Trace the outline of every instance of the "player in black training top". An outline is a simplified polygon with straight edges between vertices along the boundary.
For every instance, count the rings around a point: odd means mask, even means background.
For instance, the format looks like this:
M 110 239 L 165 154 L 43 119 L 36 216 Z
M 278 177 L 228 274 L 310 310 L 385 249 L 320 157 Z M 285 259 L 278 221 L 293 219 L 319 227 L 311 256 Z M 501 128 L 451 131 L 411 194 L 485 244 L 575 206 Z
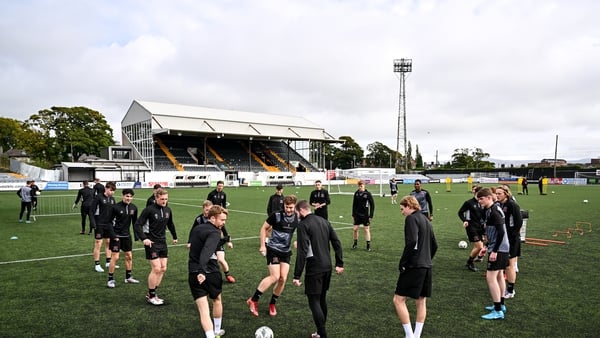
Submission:
M 334 229 L 328 221 L 312 214 L 308 201 L 304 200 L 297 203 L 296 210 L 300 214 L 301 221 L 298 226 L 297 234 L 298 247 L 293 280 L 293 285 L 300 286 L 300 278 L 305 267 L 305 292 L 317 331 L 312 337 L 327 338 L 326 326 L 327 314 L 327 306 L 326 295 L 329 288 L 332 272 L 332 265 L 330 251 L 330 245 L 335 253 L 335 270 L 338 275 L 344 272 L 341 243 Z
M 92 202 L 91 211 L 94 215 L 90 220 L 90 224 L 94 229 L 95 243 L 93 253 L 95 264 L 94 269 L 98 272 L 104 272 L 103 268 L 100 265 L 100 252 L 103 240 L 105 243 L 106 268 L 108 268 L 111 258 L 111 252 L 109 246 L 109 231 L 108 227 L 112 227 L 114 218 L 113 213 L 113 208 L 115 201 L 113 195 L 117 185 L 113 182 L 107 182 L 105 189 L 100 195 L 95 196 Z
M 130 229 L 132 224 L 137 221 L 138 211 L 136 205 L 132 203 L 135 194 L 133 189 L 123 189 L 122 194 L 122 201 L 118 203 L 113 207 L 114 221 L 114 227 L 109 227 L 110 244 L 109 246 L 112 253 L 108 273 L 108 280 L 107 285 L 110 289 L 115 287 L 114 272 L 117 263 L 119 259 L 119 254 L 121 250 L 125 253 L 125 264 L 126 268 L 125 283 L 139 284 L 139 280 L 132 278 L 132 250 L 133 242 Z
M 216 253 L 219 264 L 224 272 L 225 278 L 228 282 L 232 284 L 236 281 L 234 277 L 230 274 L 229 265 L 225 258 L 225 251 L 224 246 L 227 245 L 230 249 L 234 247 L 230 236 L 224 224 L 221 228 L 221 239 L 217 248 Z M 209 223 L 208 213 L 213 205 L 211 201 L 207 200 L 203 202 L 203 213 L 197 216 L 194 221 L 190 230 L 190 234 L 195 227 L 199 225 Z M 188 249 L 190 246 L 191 237 L 188 241 Z
M 168 191 L 161 188 L 156 191 L 156 200 L 154 204 L 149 206 L 144 209 L 135 223 L 134 228 L 137 236 L 143 242 L 147 259 L 152 267 L 148 277 L 148 293 L 146 297 L 148 302 L 153 305 L 160 305 L 164 304 L 164 300 L 158 297 L 156 290 L 160 284 L 167 269 L 168 257 L 168 249 L 166 241 L 166 233 L 167 227 L 170 232 L 173 239 L 171 243 L 178 244 L 177 235 L 171 210 L 168 206 Z
M 283 192 L 283 186 L 280 184 L 276 186 L 276 190 L 275 194 L 271 195 L 268 202 L 267 209 L 267 216 L 269 216 L 273 213 L 284 209 L 284 205 L 283 200 L 284 199 Z
M 215 255 L 221 236 L 220 230 L 227 220 L 227 210 L 220 206 L 214 205 L 209 209 L 208 214 L 209 223 L 201 224 L 193 228 L 190 234 L 190 247 L 188 265 L 189 274 L 188 279 L 189 287 L 196 304 L 198 311 L 202 328 L 207 337 L 223 336 L 225 332 L 221 328 L 221 322 L 223 315 L 223 309 L 221 297 L 222 289 L 222 280 L 219 271 L 219 266 Z M 213 302 L 213 321 L 210 317 L 210 310 L 208 298 L 211 298 Z
M 157 190 L 158 189 L 163 187 L 159 184 L 155 184 L 153 187 L 153 192 L 151 196 L 147 199 L 146 203 L 146 207 L 151 205 L 155 203 L 155 194 Z
M 314 214 L 323 217 L 324 219 L 328 219 L 328 205 L 331 203 L 328 191 L 322 188 L 322 182 L 319 180 L 315 180 L 315 187 L 316 189 L 312 191 L 310 195 L 309 202 L 314 208 Z
M 209 193 L 206 199 L 210 201 L 215 205 L 219 205 L 225 208 L 227 207 L 226 194 L 223 190 L 224 186 L 224 182 L 222 181 L 218 181 L 217 184 L 216 189 L 215 189 Z
M 90 221 L 90 229 L 88 233 L 91 234 L 92 230 L 92 223 L 91 219 L 94 217 L 91 208 L 92 203 L 95 195 L 93 189 L 89 187 L 89 182 L 86 180 L 82 181 L 83 187 L 79 190 L 75 201 L 73 205 L 73 209 L 77 208 L 77 204 L 81 201 L 80 213 L 81 215 L 81 229 L 80 234 L 85 234 L 86 220 L 88 217 Z
M 99 178 L 95 178 L 94 181 L 95 185 L 94 183 L 93 189 L 95 193 L 95 196 L 101 195 L 104 193 L 105 187 L 101 182 Z
M 359 189 L 354 193 L 352 209 L 353 225 L 353 244 L 352 249 L 356 249 L 358 240 L 358 230 L 360 225 L 363 225 L 365 233 L 366 245 L 366 250 L 371 252 L 371 245 L 370 224 L 374 214 L 375 205 L 374 200 L 370 192 L 366 189 L 364 180 L 360 180 L 357 184 Z
M 37 210 L 38 200 L 38 195 L 40 195 L 40 188 L 36 185 L 34 180 L 31 180 L 31 187 L 30 185 L 31 190 L 32 208 L 34 211 Z
M 473 247 L 470 252 L 466 267 L 470 270 L 475 272 L 479 270 L 474 266 L 474 262 L 481 262 L 484 257 L 479 255 L 484 246 L 483 241 L 484 230 L 483 225 L 483 220 L 484 216 L 483 209 L 479 204 L 476 197 L 477 192 L 482 188 L 478 186 L 473 186 L 472 190 L 474 195 L 472 199 L 466 200 L 458 211 L 458 215 L 462 222 L 466 232 L 469 241 L 473 243 Z

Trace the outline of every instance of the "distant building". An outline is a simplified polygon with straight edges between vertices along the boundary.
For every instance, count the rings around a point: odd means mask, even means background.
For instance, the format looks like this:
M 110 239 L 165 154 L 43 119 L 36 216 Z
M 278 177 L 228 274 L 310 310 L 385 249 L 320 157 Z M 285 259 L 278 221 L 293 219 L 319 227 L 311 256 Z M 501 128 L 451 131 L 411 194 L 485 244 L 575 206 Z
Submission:
M 19 149 L 11 149 L 3 153 L 2 156 L 12 159 L 27 163 L 31 161 L 30 157 L 26 152 L 25 150 Z
M 566 160 L 562 159 L 555 159 L 557 160 L 551 159 L 542 159 L 541 162 L 537 163 L 528 163 L 528 166 L 533 167 L 554 167 L 555 165 L 555 160 L 556 162 L 556 166 L 560 167 L 561 166 L 567 166 L 568 164 Z

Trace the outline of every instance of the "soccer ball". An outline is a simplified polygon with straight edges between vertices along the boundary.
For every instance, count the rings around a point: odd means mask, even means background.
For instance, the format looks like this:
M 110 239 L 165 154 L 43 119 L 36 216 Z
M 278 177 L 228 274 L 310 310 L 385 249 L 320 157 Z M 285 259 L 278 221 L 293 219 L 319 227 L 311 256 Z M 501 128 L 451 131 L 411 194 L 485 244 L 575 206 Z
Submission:
M 35 194 L 36 195 L 38 196 L 42 194 L 41 193 L 40 191 L 36 191 Z
M 255 337 L 258 338 L 273 338 L 274 336 L 273 332 L 270 328 L 266 326 L 261 326 L 263 327 L 259 327 L 255 332 Z
M 463 240 L 458 243 L 458 247 L 461 249 L 466 249 L 468 245 L 466 241 Z
M 584 198 L 583 203 L 588 203 L 588 201 L 589 200 L 585 199 Z

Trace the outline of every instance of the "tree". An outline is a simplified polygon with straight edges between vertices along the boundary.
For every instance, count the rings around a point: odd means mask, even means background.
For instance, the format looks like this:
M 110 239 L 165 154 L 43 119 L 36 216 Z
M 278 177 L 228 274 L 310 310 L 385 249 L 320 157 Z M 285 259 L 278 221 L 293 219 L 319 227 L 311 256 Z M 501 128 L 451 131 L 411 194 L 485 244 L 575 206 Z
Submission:
M 394 151 L 385 145 L 379 142 L 375 142 L 368 145 L 367 148 L 368 154 L 366 155 L 367 165 L 371 167 L 387 168 L 393 166 L 395 163 L 395 151 Z
M 342 136 L 339 138 L 345 142 L 339 146 L 341 148 L 336 149 L 335 156 L 337 167 L 344 169 L 348 169 L 354 167 L 357 163 L 361 162 L 364 155 L 362 148 L 356 142 L 352 137 L 348 136 Z
M 408 164 L 407 167 L 408 169 L 412 169 L 412 146 L 410 141 L 408 141 L 407 146 L 407 150 L 406 159 Z
M 25 121 L 24 125 L 32 130 L 35 136 L 35 142 L 27 149 L 32 157 L 45 159 L 52 163 L 74 160 L 82 154 L 99 154 L 101 149 L 114 144 L 112 137 L 112 129 L 101 113 L 85 107 L 54 107 L 50 109 L 42 110 Z
M 22 148 L 27 141 L 26 140 L 27 131 L 22 129 L 22 122 L 15 119 L 0 117 L 0 149 L 2 149 L 2 152 L 12 149 L 18 148 Z
M 415 153 L 416 151 L 415 160 L 415 164 L 416 168 L 424 168 L 422 155 L 421 154 L 419 150 L 418 144 L 417 146 L 416 144 L 416 148 Z
M 338 163 L 335 156 L 336 156 L 337 149 L 333 144 L 329 143 L 324 143 L 323 146 L 323 153 L 325 157 L 325 164 L 324 164 L 327 169 L 332 169 L 338 167 Z
M 494 168 L 494 164 L 489 161 L 484 160 L 489 157 L 489 154 L 484 152 L 481 148 L 476 148 L 472 150 L 468 148 L 456 148 L 452 156 L 452 160 L 450 165 L 452 168 L 475 169 L 487 169 Z

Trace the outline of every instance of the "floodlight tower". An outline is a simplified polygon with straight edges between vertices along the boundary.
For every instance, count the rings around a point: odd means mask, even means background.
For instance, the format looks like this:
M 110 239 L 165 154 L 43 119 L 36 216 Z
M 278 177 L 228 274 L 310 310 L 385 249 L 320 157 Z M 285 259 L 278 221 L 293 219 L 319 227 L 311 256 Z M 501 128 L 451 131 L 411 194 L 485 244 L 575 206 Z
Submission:
M 396 167 L 400 161 L 400 141 L 402 138 L 404 153 L 404 159 L 402 168 L 403 168 L 404 173 L 408 173 L 408 166 L 409 158 L 407 153 L 408 151 L 407 137 L 406 118 L 406 101 L 405 80 L 408 73 L 412 72 L 412 59 L 394 59 L 394 72 L 399 74 L 400 85 L 399 98 L 399 108 L 398 117 L 397 136 L 396 159 Z

